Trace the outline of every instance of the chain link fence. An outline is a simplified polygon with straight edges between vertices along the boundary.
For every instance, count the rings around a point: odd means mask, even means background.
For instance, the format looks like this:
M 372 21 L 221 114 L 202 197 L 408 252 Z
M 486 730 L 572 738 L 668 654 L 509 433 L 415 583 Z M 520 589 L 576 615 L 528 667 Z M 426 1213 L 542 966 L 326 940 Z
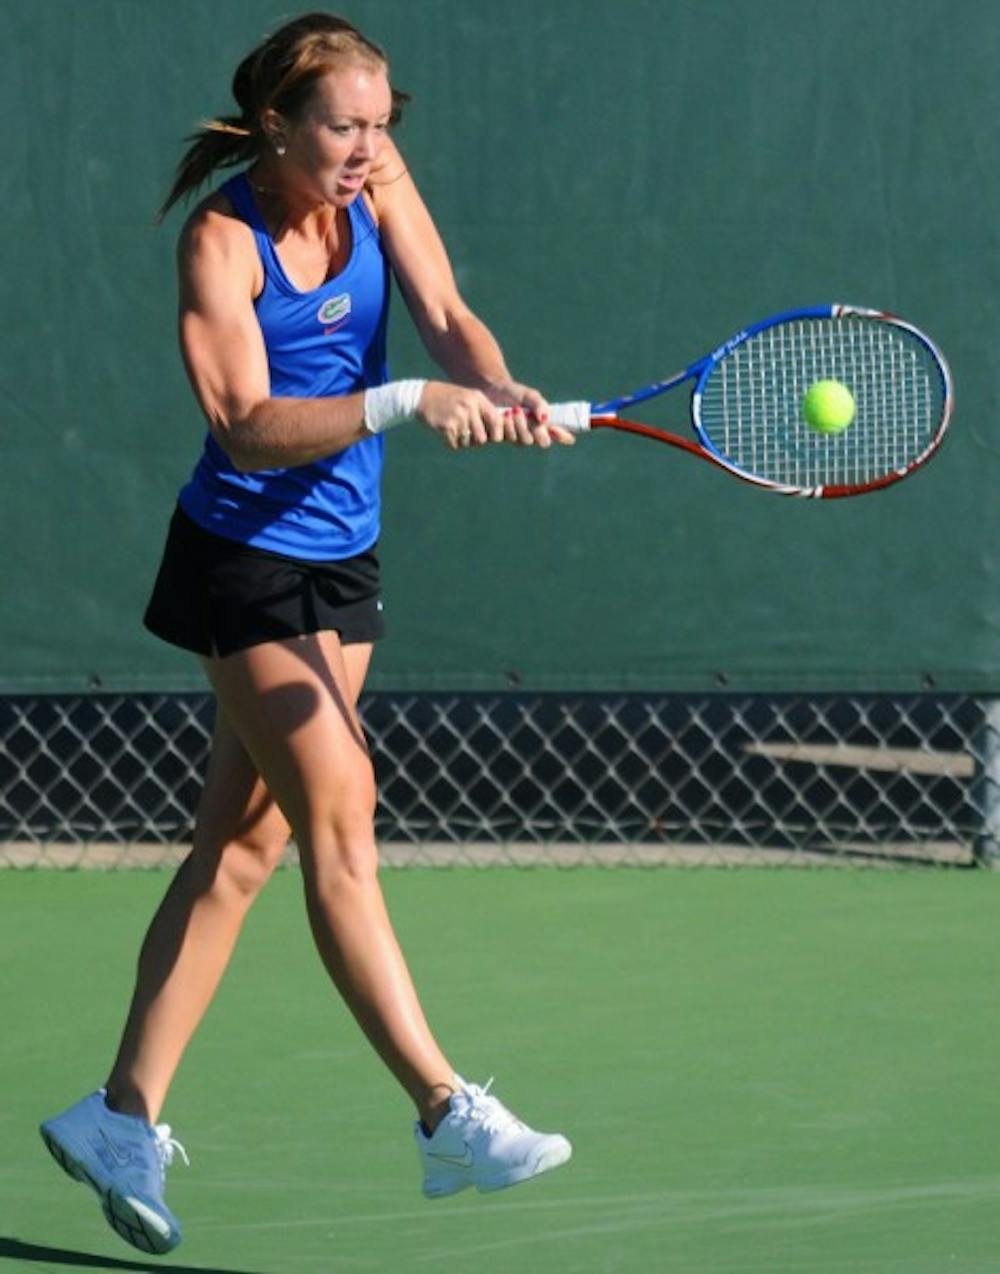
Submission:
M 997 859 L 1000 822 L 1000 721 L 996 702 L 959 694 L 871 695 L 483 694 L 375 693 L 362 699 L 361 710 L 381 789 L 376 829 L 384 862 L 392 865 L 497 864 L 973 864 Z M 186 850 L 208 750 L 213 710 L 208 694 L 16 696 L 0 700 L 0 864 L 11 866 L 158 866 L 177 861 Z

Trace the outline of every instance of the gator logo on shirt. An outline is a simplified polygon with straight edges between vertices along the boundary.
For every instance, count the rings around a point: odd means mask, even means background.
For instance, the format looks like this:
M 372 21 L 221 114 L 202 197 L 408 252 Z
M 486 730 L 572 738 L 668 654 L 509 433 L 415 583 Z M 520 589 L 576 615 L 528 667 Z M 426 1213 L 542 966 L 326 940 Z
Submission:
M 323 324 L 326 330 L 324 334 L 329 335 L 338 328 L 349 318 L 351 311 L 351 297 L 348 292 L 331 298 L 323 303 L 316 315 L 318 321 Z

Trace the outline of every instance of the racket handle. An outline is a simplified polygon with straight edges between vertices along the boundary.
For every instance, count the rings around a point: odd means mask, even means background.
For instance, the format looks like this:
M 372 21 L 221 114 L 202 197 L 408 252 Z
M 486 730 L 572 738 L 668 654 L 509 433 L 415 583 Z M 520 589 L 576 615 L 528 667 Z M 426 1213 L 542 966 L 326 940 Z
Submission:
M 587 402 L 564 402 L 550 404 L 549 417 L 546 423 L 558 426 L 572 433 L 580 433 L 589 431 L 591 426 L 591 405 Z

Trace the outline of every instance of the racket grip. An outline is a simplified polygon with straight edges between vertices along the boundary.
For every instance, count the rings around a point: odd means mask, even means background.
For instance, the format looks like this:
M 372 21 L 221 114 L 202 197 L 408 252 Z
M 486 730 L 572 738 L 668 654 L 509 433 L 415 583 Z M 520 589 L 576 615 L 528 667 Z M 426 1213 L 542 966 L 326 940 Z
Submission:
M 572 433 L 580 433 L 590 431 L 591 405 L 587 402 L 563 402 L 550 404 L 548 419 L 546 423 L 558 426 Z

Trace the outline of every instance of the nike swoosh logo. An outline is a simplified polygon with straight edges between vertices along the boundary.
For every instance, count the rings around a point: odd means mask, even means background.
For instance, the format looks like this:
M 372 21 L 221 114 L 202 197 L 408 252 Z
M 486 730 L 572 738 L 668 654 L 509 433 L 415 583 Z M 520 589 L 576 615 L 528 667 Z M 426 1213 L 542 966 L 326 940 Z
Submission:
M 109 1137 L 103 1128 L 99 1130 L 102 1139 L 109 1153 L 116 1163 L 121 1166 L 126 1166 L 131 1162 L 132 1158 L 131 1154 L 127 1151 L 123 1152 Z
M 464 1154 L 460 1156 L 456 1155 L 445 1154 L 428 1151 L 428 1157 L 453 1166 L 467 1168 L 472 1166 L 473 1162 L 472 1152 L 467 1143 L 465 1143 L 465 1147 Z

